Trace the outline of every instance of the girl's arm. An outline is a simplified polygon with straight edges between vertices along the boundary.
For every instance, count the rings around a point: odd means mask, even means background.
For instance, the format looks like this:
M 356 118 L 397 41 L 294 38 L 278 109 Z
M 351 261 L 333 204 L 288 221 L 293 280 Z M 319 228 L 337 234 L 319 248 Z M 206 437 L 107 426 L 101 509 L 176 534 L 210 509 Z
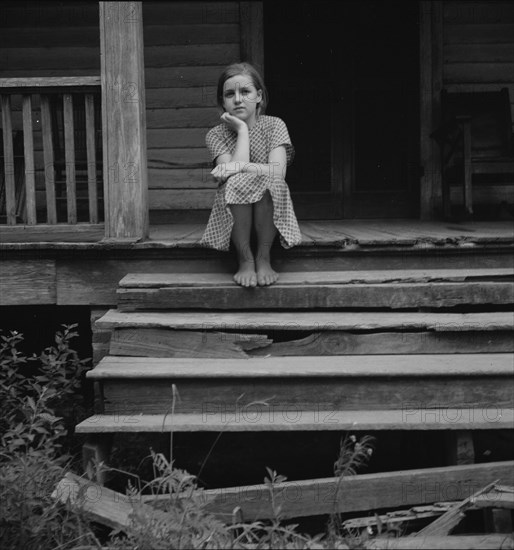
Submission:
M 216 181 L 224 183 L 230 176 L 239 173 L 248 173 L 270 177 L 273 179 L 278 179 L 285 180 L 287 168 L 286 150 L 284 146 L 279 146 L 271 151 L 268 158 L 269 162 L 265 164 L 260 164 L 241 161 L 233 161 L 234 154 L 229 161 L 230 155 L 221 155 L 216 159 L 217 165 L 215 169 L 211 172 Z
M 229 126 L 237 132 L 237 139 L 236 146 L 232 154 L 225 154 L 219 155 L 216 159 L 216 167 L 210 172 L 218 184 L 225 183 L 229 176 L 239 172 L 239 164 L 248 164 L 250 155 L 249 130 L 247 124 L 243 121 L 225 112 L 220 118 Z

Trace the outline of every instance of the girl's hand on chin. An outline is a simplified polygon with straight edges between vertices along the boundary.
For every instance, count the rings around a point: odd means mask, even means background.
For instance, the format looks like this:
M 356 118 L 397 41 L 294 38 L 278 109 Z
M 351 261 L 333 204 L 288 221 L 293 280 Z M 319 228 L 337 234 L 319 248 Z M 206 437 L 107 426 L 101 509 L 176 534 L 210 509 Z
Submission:
M 246 122 L 232 115 L 227 112 L 226 112 L 222 114 L 220 118 L 231 128 L 236 131 L 237 131 L 246 127 L 247 127 Z

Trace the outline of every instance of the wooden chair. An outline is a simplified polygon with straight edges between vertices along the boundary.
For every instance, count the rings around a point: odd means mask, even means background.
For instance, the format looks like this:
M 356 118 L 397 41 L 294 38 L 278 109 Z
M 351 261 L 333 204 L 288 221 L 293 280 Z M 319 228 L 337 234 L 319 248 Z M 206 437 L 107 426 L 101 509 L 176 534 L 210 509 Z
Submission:
M 450 185 L 462 184 L 465 212 L 468 217 L 473 215 L 472 183 L 475 175 L 514 176 L 514 156 L 512 132 L 512 122 L 508 88 L 504 88 L 499 91 L 485 92 L 450 93 L 443 89 L 441 96 L 442 118 L 441 124 L 431 135 L 440 145 L 443 194 L 443 211 L 445 218 L 449 218 L 451 214 Z

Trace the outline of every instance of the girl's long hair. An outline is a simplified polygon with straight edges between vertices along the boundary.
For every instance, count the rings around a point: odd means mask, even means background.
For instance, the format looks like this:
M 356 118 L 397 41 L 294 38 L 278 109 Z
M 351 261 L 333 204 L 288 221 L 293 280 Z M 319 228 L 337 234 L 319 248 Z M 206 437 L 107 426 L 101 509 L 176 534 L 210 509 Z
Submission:
M 217 102 L 219 107 L 223 110 L 223 90 L 225 82 L 232 77 L 239 75 L 248 75 L 256 89 L 262 91 L 262 98 L 257 107 L 258 114 L 264 114 L 268 103 L 268 93 L 262 77 L 256 68 L 249 63 L 245 62 L 231 64 L 226 67 L 219 77 L 217 89 Z

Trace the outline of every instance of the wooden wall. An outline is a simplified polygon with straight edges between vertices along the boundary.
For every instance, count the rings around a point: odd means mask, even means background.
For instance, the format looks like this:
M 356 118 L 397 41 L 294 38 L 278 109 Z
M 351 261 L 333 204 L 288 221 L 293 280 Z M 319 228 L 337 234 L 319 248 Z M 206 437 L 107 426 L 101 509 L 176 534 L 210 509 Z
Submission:
M 99 2 L 80 0 L 75 2 L 36 2 L 30 1 L 4 2 L 0 3 L 0 78 L 18 77 L 77 76 L 100 75 Z M 39 110 L 39 95 L 33 95 L 33 118 L 35 159 L 36 201 L 39 211 L 44 205 L 44 163 L 42 145 L 41 118 Z M 13 130 L 18 131 L 22 129 L 21 94 L 12 97 L 13 121 Z
M 206 131 L 219 121 L 214 86 L 224 65 L 240 59 L 240 2 L 154 2 L 144 1 L 143 8 L 149 183 L 150 214 L 152 223 L 193 220 L 191 210 L 208 212 L 214 196 L 214 185 L 209 176 L 210 166 L 204 141 Z M 81 0 L 74 3 L 21 1 L 0 3 L 0 77 L 67 75 L 99 75 L 100 69 L 98 2 Z M 486 90 L 509 86 L 513 120 L 514 116 L 514 3 L 508 1 L 486 0 L 469 1 L 449 0 L 443 3 L 443 86 L 451 90 Z M 42 168 L 41 134 L 36 133 L 36 163 Z M 21 98 L 15 104 L 14 128 L 21 128 Z M 34 119 L 36 132 L 41 126 L 36 112 Z M 130 83 L 125 83 L 125 93 L 131 94 Z M 42 171 L 38 180 L 42 190 Z M 484 196 L 496 196 L 488 190 Z
M 498 90 L 504 87 L 509 87 L 512 117 L 514 123 L 514 3 L 510 1 L 500 1 L 490 0 L 472 1 L 453 0 L 443 2 L 443 86 L 450 91 L 481 91 Z
M 211 209 L 215 187 L 209 175 L 211 168 L 205 144 L 205 135 L 209 128 L 218 123 L 220 114 L 216 105 L 216 84 L 219 75 L 225 65 L 240 60 L 239 2 L 143 2 L 143 13 L 145 52 L 145 70 L 147 113 L 147 132 L 149 179 L 149 201 L 152 222 L 175 222 L 179 213 L 168 210 L 193 209 Z

